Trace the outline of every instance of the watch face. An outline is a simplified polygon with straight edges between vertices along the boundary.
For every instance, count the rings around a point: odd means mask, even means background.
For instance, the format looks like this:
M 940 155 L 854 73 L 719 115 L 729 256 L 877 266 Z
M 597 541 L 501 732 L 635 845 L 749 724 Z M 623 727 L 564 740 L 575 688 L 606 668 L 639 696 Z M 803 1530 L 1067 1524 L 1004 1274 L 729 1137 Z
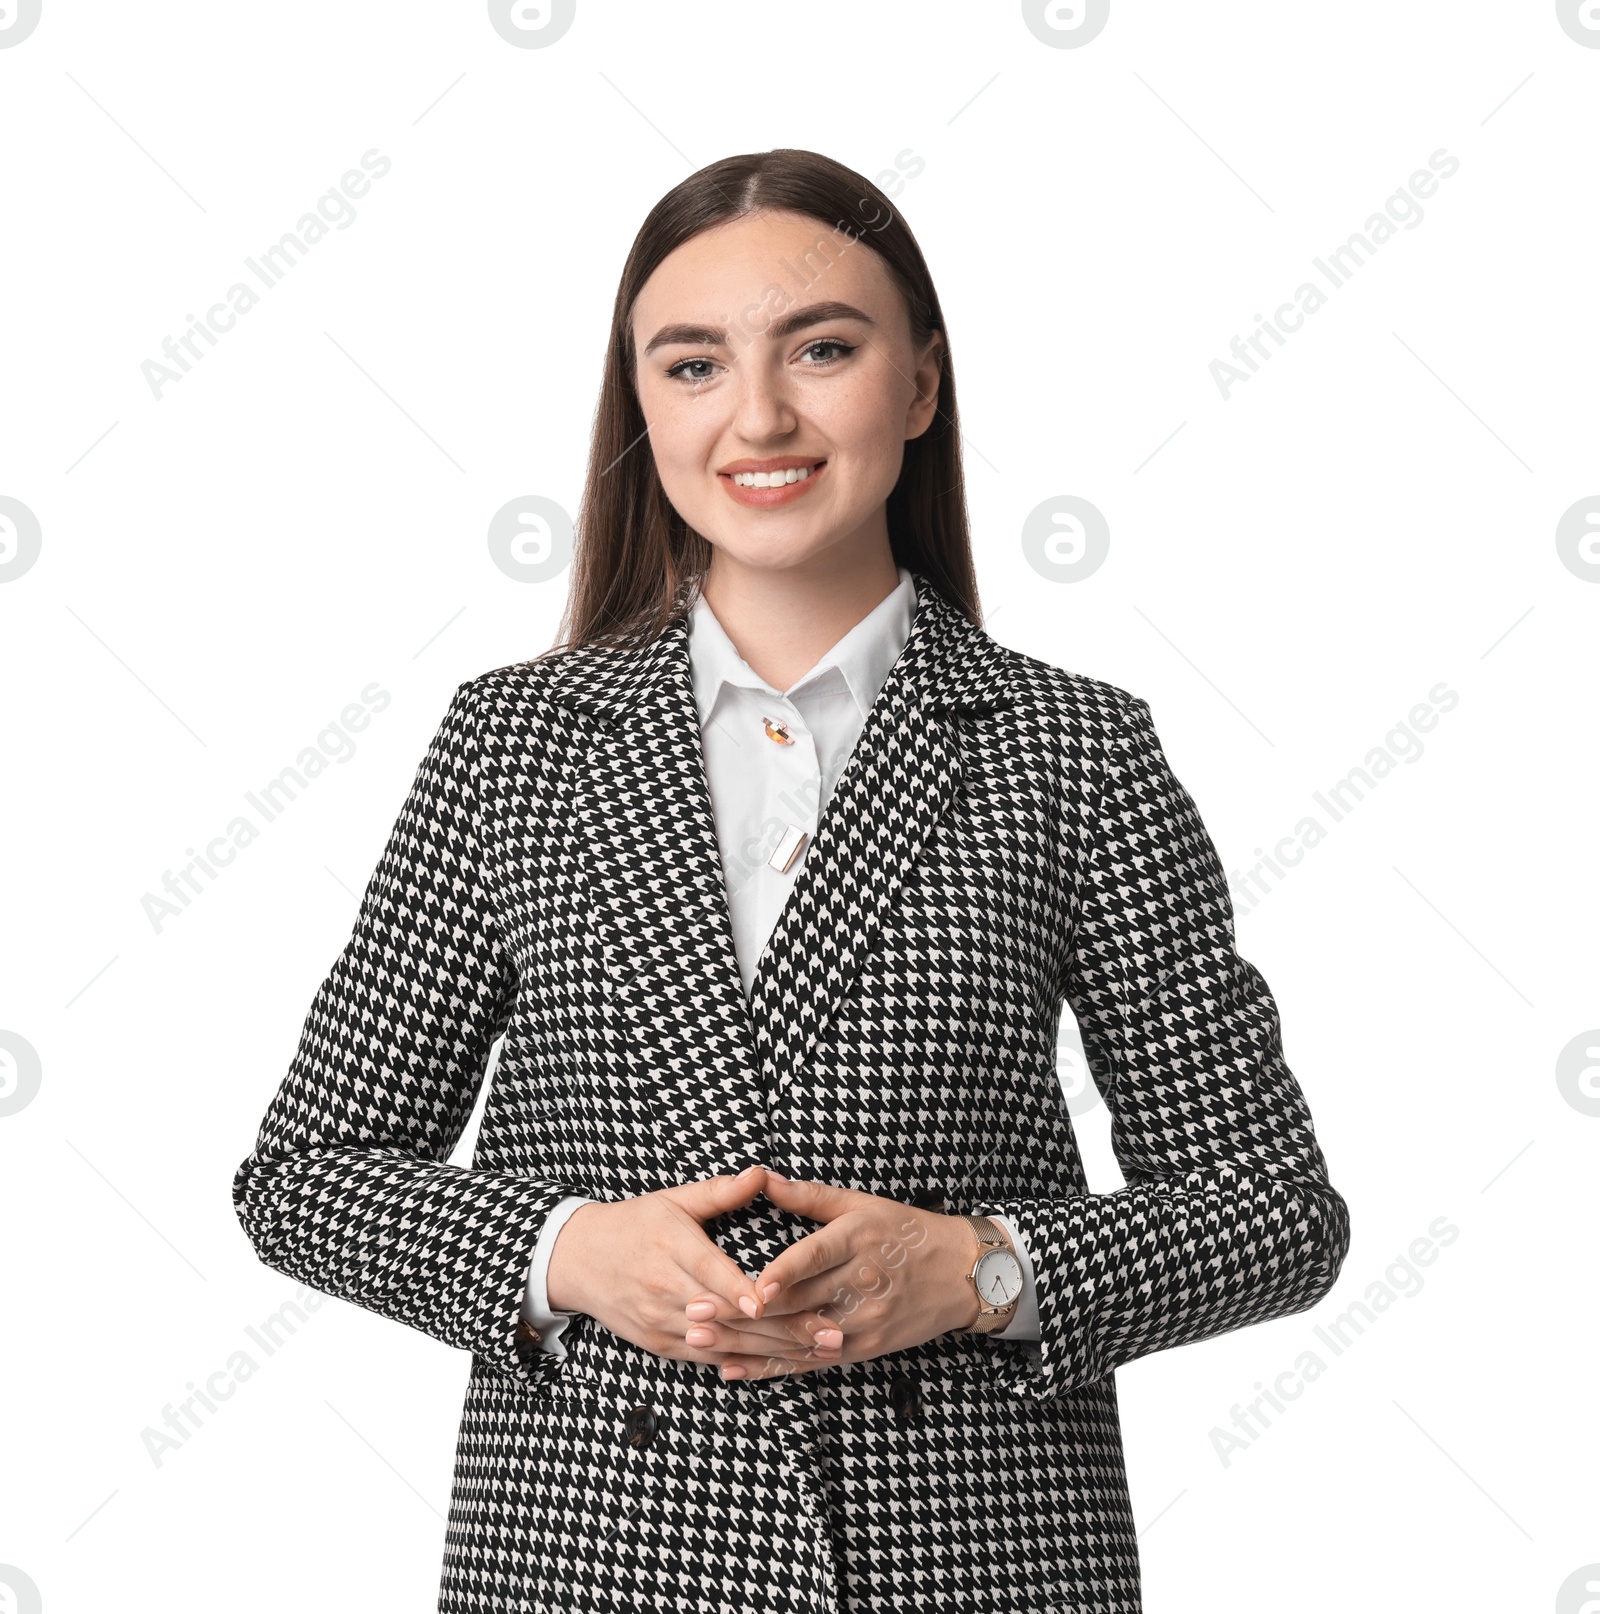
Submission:
M 975 1280 L 977 1290 L 984 1304 L 997 1307 L 1009 1304 L 1020 1296 L 1023 1288 L 1023 1275 L 1020 1262 L 1010 1250 L 990 1250 L 983 1255 L 976 1265 Z

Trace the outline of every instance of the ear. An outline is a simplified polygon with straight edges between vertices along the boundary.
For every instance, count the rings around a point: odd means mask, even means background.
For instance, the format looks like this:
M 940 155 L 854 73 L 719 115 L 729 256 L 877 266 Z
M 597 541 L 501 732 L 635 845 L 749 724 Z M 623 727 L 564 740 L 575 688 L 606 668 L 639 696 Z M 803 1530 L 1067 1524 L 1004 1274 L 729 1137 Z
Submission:
M 912 377 L 917 392 L 907 413 L 905 435 L 907 441 L 919 437 L 927 431 L 936 416 L 945 355 L 944 333 L 936 330 L 931 335 L 921 354 Z

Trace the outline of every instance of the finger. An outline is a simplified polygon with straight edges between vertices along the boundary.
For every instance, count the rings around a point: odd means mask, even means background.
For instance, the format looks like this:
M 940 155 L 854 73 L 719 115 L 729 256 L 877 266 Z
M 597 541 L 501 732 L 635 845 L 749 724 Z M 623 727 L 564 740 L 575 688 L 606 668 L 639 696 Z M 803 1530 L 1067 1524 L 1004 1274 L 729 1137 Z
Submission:
M 867 1289 L 849 1282 L 846 1267 L 834 1267 L 826 1273 L 798 1284 L 782 1286 L 774 1297 L 763 1302 L 761 1321 L 770 1323 L 798 1315 L 820 1316 L 831 1325 L 837 1326 L 857 1308 L 863 1300 L 881 1292 L 881 1288 Z M 725 1316 L 719 1315 L 717 1321 L 731 1321 L 736 1326 L 746 1325 L 747 1320 L 742 1314 Z
M 713 1290 L 703 1290 L 683 1306 L 683 1327 L 692 1328 L 696 1326 L 742 1328 L 748 1333 L 776 1338 L 798 1337 L 818 1327 L 840 1328 L 840 1310 L 827 1315 L 824 1309 L 838 1298 L 848 1302 L 848 1291 L 841 1286 L 832 1286 L 820 1279 L 806 1285 L 808 1299 L 801 1305 L 794 1290 L 780 1290 L 776 1311 L 765 1305 L 757 1315 L 739 1309 Z
M 835 1361 L 840 1358 L 843 1341 L 832 1347 L 818 1346 L 807 1340 L 743 1335 L 723 1325 L 697 1325 L 688 1331 L 697 1337 L 683 1341 L 690 1359 L 720 1365 L 734 1356 L 768 1357 L 788 1361 L 822 1360 Z M 711 1340 L 702 1343 L 699 1337 L 702 1332 L 714 1335 Z
M 752 1323 L 745 1321 L 688 1324 L 685 1330 L 685 1340 L 694 1350 L 751 1353 L 770 1349 L 792 1354 L 798 1349 L 809 1347 L 835 1352 L 842 1348 L 844 1337 L 843 1329 L 835 1319 L 811 1313 L 784 1319 L 788 1326 Z
M 775 1355 L 750 1355 L 730 1355 L 721 1363 L 720 1376 L 724 1379 L 761 1379 L 791 1376 L 835 1365 L 840 1358 L 817 1356 L 801 1359 L 793 1359 Z
M 681 1328 L 686 1338 L 696 1329 L 712 1331 L 695 1335 L 689 1343 L 708 1345 L 716 1340 L 716 1348 L 754 1348 L 735 1341 L 786 1340 L 827 1343 L 830 1332 L 835 1345 L 842 1336 L 844 1319 L 854 1307 L 850 1305 L 829 1307 L 831 1291 L 821 1290 L 818 1304 L 804 1306 L 793 1304 L 775 1312 L 765 1307 L 761 1317 L 755 1320 L 711 1297 L 705 1301 L 703 1315 L 696 1314 L 696 1305 L 686 1306 Z
M 782 1286 L 777 1293 L 763 1302 L 761 1317 L 765 1320 L 795 1313 L 820 1313 L 843 1323 L 865 1303 L 887 1299 L 901 1280 L 898 1273 L 857 1252 L 847 1261 L 813 1277 Z M 754 1281 L 758 1287 L 773 1280 L 763 1274 Z
M 764 1174 L 764 1192 L 772 1202 L 782 1208 L 821 1222 L 829 1222 L 855 1209 L 862 1208 L 862 1203 L 876 1197 L 833 1184 L 806 1179 L 789 1179 L 768 1169 Z
M 705 1221 L 753 1200 L 764 1188 L 766 1177 L 764 1167 L 753 1165 L 735 1176 L 721 1175 L 670 1186 L 658 1192 L 699 1221 Z
M 764 1302 L 789 1285 L 804 1282 L 848 1261 L 855 1254 L 857 1224 L 841 1220 L 830 1223 L 790 1244 L 755 1276 L 752 1287 L 755 1294 Z M 780 1286 L 778 1291 L 771 1291 L 770 1286 L 775 1283 Z
M 686 1287 L 695 1291 L 689 1305 L 713 1302 L 715 1316 L 760 1317 L 761 1306 L 751 1277 L 697 1226 L 687 1231 L 689 1248 L 678 1252 Z M 685 1320 L 698 1320 L 689 1317 L 686 1305 Z

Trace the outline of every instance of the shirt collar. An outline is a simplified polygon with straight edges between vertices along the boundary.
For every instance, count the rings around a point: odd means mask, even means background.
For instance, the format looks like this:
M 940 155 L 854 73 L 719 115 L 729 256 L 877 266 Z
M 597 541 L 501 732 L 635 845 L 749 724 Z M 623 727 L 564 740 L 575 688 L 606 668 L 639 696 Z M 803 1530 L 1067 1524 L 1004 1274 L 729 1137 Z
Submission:
M 847 632 L 821 659 L 786 691 L 776 691 L 744 661 L 702 595 L 698 595 L 689 617 L 689 652 L 691 679 L 701 727 L 708 722 L 723 685 L 746 687 L 791 697 L 822 681 L 832 669 L 842 677 L 864 720 L 909 637 L 916 604 L 916 589 L 909 569 L 897 564 L 898 584 L 869 614 Z

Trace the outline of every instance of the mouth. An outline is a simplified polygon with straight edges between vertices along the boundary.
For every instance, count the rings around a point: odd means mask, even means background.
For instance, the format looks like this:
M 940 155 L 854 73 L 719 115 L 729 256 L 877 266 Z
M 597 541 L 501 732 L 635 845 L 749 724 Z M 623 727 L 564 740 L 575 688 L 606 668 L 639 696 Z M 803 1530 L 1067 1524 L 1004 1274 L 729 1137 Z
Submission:
M 718 473 L 718 479 L 735 501 L 747 506 L 767 508 L 791 502 L 810 491 L 829 463 L 826 459 L 810 459 L 792 456 L 769 460 L 736 462 Z

